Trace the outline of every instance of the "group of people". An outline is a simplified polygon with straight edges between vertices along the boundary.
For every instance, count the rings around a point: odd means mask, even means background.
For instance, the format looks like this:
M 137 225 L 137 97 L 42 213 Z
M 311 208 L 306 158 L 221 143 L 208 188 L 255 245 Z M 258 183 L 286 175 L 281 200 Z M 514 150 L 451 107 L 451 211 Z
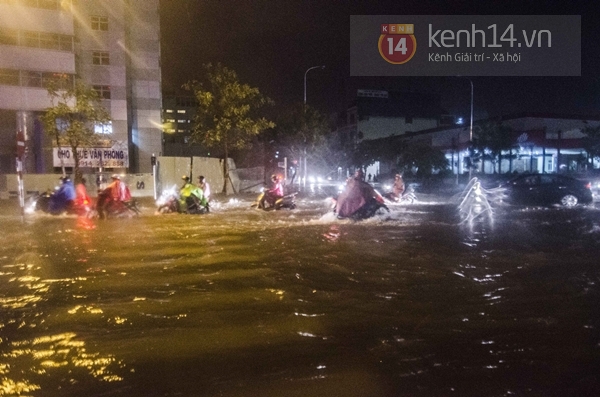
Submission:
M 113 174 L 111 177 L 111 183 L 103 189 L 98 192 L 98 198 L 96 206 L 97 211 L 100 218 L 105 218 L 110 214 L 119 214 L 127 212 L 131 210 L 136 212 L 135 203 L 132 199 L 130 190 L 127 184 L 121 180 L 121 177 L 117 174 Z
M 50 196 L 48 207 L 49 212 L 55 214 L 65 212 L 88 213 L 92 206 L 92 201 L 88 194 L 86 186 L 86 178 L 81 178 L 75 187 L 69 176 L 62 176 L 60 185 Z M 111 183 L 107 186 L 98 192 L 98 199 L 96 204 L 96 208 L 101 217 L 105 216 L 108 212 L 116 210 L 118 207 L 127 208 L 132 200 L 131 194 L 129 188 L 126 183 L 122 182 L 119 175 L 113 174 L 111 177 Z
M 362 217 L 374 211 L 381 207 L 385 207 L 384 197 L 375 190 L 369 183 L 365 182 L 365 176 L 363 170 L 359 168 L 352 177 L 348 178 L 345 188 L 335 201 L 335 211 L 339 218 Z M 401 174 L 396 174 L 394 180 L 391 193 L 386 194 L 386 198 L 394 201 L 399 201 L 406 190 L 404 181 Z
M 184 182 L 179 191 L 179 212 L 209 212 L 210 209 L 209 204 L 211 192 L 209 183 L 206 180 L 204 176 L 200 175 L 198 178 L 198 182 L 195 186 L 191 181 L 190 176 L 185 175 L 181 177 Z

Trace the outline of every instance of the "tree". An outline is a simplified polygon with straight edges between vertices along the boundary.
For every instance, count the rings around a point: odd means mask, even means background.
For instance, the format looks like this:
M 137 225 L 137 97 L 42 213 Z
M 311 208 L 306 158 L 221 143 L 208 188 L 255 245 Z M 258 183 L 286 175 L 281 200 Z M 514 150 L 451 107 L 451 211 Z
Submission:
M 448 167 L 448 161 L 443 153 L 439 150 L 433 148 L 429 145 L 424 143 L 419 143 L 415 144 L 407 145 L 403 151 L 400 154 L 397 165 L 399 169 L 411 172 L 416 170 L 416 176 L 421 177 L 429 176 L 435 171 L 445 171 Z
M 494 166 L 494 173 L 496 173 L 496 163 L 500 164 L 501 156 L 502 152 L 509 150 L 514 146 L 514 141 L 511 132 L 512 132 L 512 128 L 499 122 L 493 121 L 488 121 L 476 127 L 477 129 L 477 138 L 475 146 L 482 153 L 482 158 L 485 162 L 486 158 L 491 161 Z M 486 154 L 486 148 L 489 154 Z
M 327 154 L 326 135 L 329 130 L 327 118 L 317 110 L 303 103 L 299 103 L 292 106 L 281 113 L 277 120 L 277 127 L 273 138 L 278 146 L 283 149 L 288 156 L 297 160 L 303 157 L 308 160 L 316 168 L 326 168 L 330 165 L 327 160 Z
M 249 145 L 252 138 L 267 129 L 276 126 L 273 122 L 257 115 L 257 110 L 266 104 L 273 102 L 268 98 L 263 96 L 258 89 L 239 82 L 236 72 L 218 63 L 214 65 L 210 63 L 203 65 L 206 72 L 204 81 L 191 81 L 182 86 L 187 90 L 192 91 L 198 103 L 198 107 L 195 118 L 195 124 L 191 137 L 193 142 L 201 143 L 209 147 L 219 147 L 224 154 L 224 183 L 222 192 L 226 194 L 229 177 L 228 157 L 230 149 L 242 149 Z
M 592 160 L 595 158 L 600 158 L 600 126 L 593 127 L 591 126 L 587 126 L 581 130 L 586 134 L 586 137 L 582 139 L 582 145 L 583 149 L 587 152 L 589 159 Z
M 52 106 L 46 109 L 41 119 L 47 134 L 52 137 L 58 147 L 67 146 L 71 148 L 74 158 L 74 179 L 77 183 L 81 178 L 79 167 L 80 153 L 77 149 L 94 146 L 107 137 L 95 134 L 95 126 L 105 124 L 111 121 L 109 112 L 103 107 L 96 91 L 86 85 L 81 81 L 77 79 L 73 85 L 66 77 L 49 81 L 46 87 L 51 101 Z M 65 176 L 64 164 L 62 170 Z

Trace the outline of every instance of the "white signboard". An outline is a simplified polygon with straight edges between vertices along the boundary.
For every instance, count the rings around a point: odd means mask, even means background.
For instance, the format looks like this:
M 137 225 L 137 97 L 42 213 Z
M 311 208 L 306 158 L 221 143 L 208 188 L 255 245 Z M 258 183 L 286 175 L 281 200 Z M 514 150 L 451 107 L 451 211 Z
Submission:
M 129 167 L 128 147 L 126 142 L 117 141 L 113 143 L 111 147 L 87 147 L 78 149 L 79 157 L 79 167 L 108 168 L 125 168 Z M 74 155 L 71 148 L 67 147 L 53 147 L 53 167 L 59 167 L 63 166 L 70 167 L 75 166 Z

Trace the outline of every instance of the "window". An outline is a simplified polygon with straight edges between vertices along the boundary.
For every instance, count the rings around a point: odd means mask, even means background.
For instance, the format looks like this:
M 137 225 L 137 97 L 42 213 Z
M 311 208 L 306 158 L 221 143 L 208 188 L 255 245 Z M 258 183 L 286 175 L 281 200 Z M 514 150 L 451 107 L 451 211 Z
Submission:
M 1 30 L 0 31 L 0 44 L 9 45 L 18 45 L 18 31 L 15 30 L 3 29 Z
M 67 89 L 73 87 L 74 82 L 73 75 L 63 74 L 64 73 L 42 72 L 42 87 L 47 87 L 48 83 L 52 81 L 56 81 L 59 85 L 59 88 Z
M 94 85 L 92 88 L 98 95 L 100 99 L 111 99 L 111 97 L 110 86 L 104 85 Z
M 166 113 L 173 113 L 173 110 L 172 109 L 168 109 L 167 108 Z
M 41 8 L 50 9 L 59 9 L 60 7 L 60 0 L 37 0 L 38 4 L 37 7 Z
M 22 86 L 31 87 L 42 87 L 42 73 L 40 72 L 24 71 L 21 74 L 21 84 Z
M 100 134 L 104 135 L 108 134 L 112 134 L 112 122 L 109 122 L 105 124 L 96 124 L 94 127 L 94 131 L 96 134 Z
M 92 63 L 95 65 L 108 65 L 110 64 L 109 53 L 110 52 L 102 51 L 93 51 L 92 56 Z
M 74 80 L 74 76 L 69 74 L 49 72 L 26 71 L 22 71 L 11 69 L 0 69 L 0 85 L 9 85 L 30 87 L 43 88 L 47 87 L 48 83 L 51 81 L 57 81 L 59 84 L 59 88 L 69 88 L 73 86 Z
M 93 30 L 104 31 L 108 31 L 108 17 L 102 16 L 91 16 L 91 29 Z
M 59 36 L 56 34 L 44 33 L 39 33 L 39 47 L 41 48 L 52 49 L 59 49 L 60 47 L 60 43 Z
M 73 38 L 72 36 L 62 35 L 57 35 L 59 36 L 59 40 L 60 50 L 73 52 Z
M 19 76 L 19 72 L 18 70 L 6 69 L 0 69 L 0 85 L 9 85 L 16 86 L 20 85 Z
M 184 119 L 178 119 L 177 122 L 180 123 L 187 123 L 188 121 Z
M 186 113 L 186 110 L 180 110 L 182 109 L 178 110 L 177 109 L 177 113 L 184 114 Z
M 39 33 L 37 32 L 23 32 L 22 36 L 21 44 L 25 46 L 32 47 L 39 47 Z
M 1 3 L 17 4 L 31 7 L 49 9 L 60 9 L 60 0 L 0 0 L 0 4 Z
M 26 31 L 21 33 L 21 37 L 20 44 L 25 46 L 39 48 L 69 51 L 73 51 L 73 40 L 72 36 L 48 33 Z

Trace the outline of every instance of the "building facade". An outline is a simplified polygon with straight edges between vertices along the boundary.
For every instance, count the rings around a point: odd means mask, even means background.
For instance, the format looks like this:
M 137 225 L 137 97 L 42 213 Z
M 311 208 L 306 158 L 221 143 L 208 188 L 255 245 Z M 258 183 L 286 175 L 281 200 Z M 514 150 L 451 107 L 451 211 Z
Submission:
M 25 173 L 51 173 L 59 167 L 58 150 L 44 133 L 39 117 L 51 104 L 45 85 L 47 80 L 66 75 L 73 81 L 78 78 L 97 92 L 102 99 L 102 105 L 110 112 L 112 123 L 97 130 L 99 134 L 107 134 L 111 147 L 96 148 L 109 157 L 87 161 L 83 166 L 92 168 L 101 167 L 121 172 L 151 172 L 151 154 L 159 154 L 162 149 L 160 43 L 158 0 L 0 0 L 0 142 L 0 173 L 14 173 L 16 133 L 22 131 L 26 140 Z

